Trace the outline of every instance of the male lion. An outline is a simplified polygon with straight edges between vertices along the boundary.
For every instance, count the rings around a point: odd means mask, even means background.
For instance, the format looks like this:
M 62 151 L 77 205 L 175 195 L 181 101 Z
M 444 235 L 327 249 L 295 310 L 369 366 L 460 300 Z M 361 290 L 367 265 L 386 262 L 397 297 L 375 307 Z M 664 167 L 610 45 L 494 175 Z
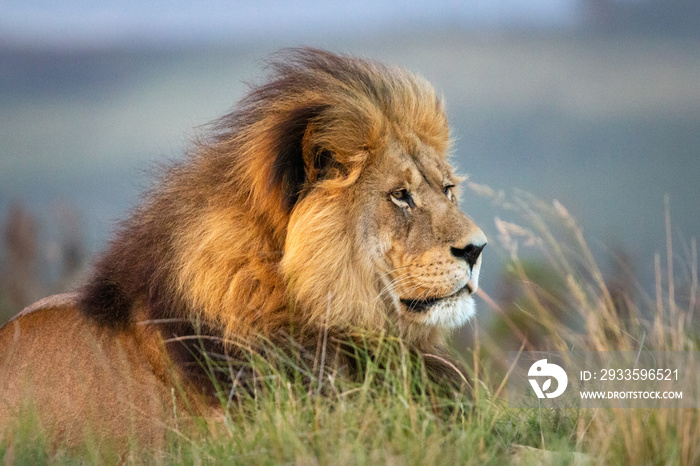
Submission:
M 273 61 L 270 82 L 251 90 L 232 113 L 217 121 L 211 138 L 196 143 L 186 159 L 167 168 L 140 207 L 123 223 L 97 264 L 90 280 L 78 293 L 48 298 L 26 309 L 0 331 L 0 429 L 31 399 L 41 421 L 69 438 L 78 438 L 89 428 L 113 437 L 158 438 L 176 397 L 171 387 L 181 383 L 186 395 L 211 393 L 215 385 L 198 360 L 197 351 L 233 358 L 243 346 L 254 349 L 262 341 L 284 345 L 292 335 L 297 347 L 314 349 L 321 340 L 337 359 L 346 354 L 330 344 L 360 334 L 397 336 L 416 354 L 442 354 L 446 334 L 472 317 L 485 235 L 457 206 L 457 181 L 447 160 L 449 145 L 448 125 L 442 104 L 427 81 L 404 70 L 310 48 L 284 52 Z M 425 361 L 433 376 L 449 378 L 450 368 Z

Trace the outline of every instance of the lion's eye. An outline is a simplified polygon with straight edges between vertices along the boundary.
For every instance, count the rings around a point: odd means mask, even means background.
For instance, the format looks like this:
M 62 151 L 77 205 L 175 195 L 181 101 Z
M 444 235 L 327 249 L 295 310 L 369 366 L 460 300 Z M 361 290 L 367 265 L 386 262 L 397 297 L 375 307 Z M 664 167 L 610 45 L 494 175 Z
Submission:
M 449 200 L 453 200 L 454 195 L 453 192 L 454 185 L 449 185 L 444 187 L 444 193 L 448 198 Z
M 402 201 L 408 201 L 406 200 L 410 198 L 410 195 L 406 189 L 400 189 L 392 191 L 391 195 L 396 199 Z
M 404 207 L 406 206 L 411 207 L 415 206 L 411 195 L 407 189 L 396 189 L 390 192 L 390 196 L 393 202 L 398 205 Z

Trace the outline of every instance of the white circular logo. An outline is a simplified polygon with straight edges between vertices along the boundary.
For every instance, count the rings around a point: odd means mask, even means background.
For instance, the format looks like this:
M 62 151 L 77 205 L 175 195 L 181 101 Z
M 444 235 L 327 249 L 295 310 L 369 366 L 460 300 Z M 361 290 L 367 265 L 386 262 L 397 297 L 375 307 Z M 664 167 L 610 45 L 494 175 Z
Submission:
M 568 378 L 566 373 L 563 368 L 556 364 L 551 363 L 547 363 L 547 359 L 542 359 L 535 362 L 530 368 L 528 372 L 528 377 L 548 377 L 540 387 L 538 380 L 532 378 L 528 379 L 538 398 L 555 398 L 561 395 L 568 385 Z M 552 392 L 547 392 L 551 387 L 552 378 L 556 379 L 557 383 L 556 389 Z

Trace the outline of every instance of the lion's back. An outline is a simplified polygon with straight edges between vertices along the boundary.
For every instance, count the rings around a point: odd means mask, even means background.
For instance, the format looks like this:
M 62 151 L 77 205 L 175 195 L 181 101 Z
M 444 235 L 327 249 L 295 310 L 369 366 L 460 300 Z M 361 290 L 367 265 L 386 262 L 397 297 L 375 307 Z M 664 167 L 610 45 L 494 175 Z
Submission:
M 162 421 L 169 410 L 170 391 L 143 352 L 143 340 L 131 332 L 119 332 L 99 327 L 76 308 L 76 295 L 58 295 L 41 301 L 29 307 L 0 329 L 0 436 L 11 434 L 14 425 L 29 414 L 37 416 L 42 427 L 62 440 L 75 443 L 88 433 L 113 439 L 137 439 L 150 444 L 163 436 Z

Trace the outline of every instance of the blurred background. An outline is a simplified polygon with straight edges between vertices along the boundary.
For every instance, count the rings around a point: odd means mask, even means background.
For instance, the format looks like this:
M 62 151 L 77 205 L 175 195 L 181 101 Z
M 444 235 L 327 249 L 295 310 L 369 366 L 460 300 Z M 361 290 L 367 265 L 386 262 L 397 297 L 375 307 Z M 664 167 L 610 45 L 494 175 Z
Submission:
M 155 164 L 182 156 L 189 140 L 205 124 L 228 112 L 246 91 L 246 84 L 263 80 L 265 57 L 280 48 L 305 45 L 366 56 L 406 67 L 428 78 L 445 99 L 453 131 L 455 165 L 475 183 L 492 187 L 498 198 L 523 190 L 547 202 L 558 199 L 579 222 L 610 286 L 654 289 L 654 254 L 666 248 L 664 199 L 667 194 L 674 244 L 681 262 L 692 256 L 692 238 L 700 234 L 700 3 L 696 0 L 560 0 L 384 1 L 208 1 L 0 0 L 0 319 L 1 323 L 39 297 L 77 287 L 95 254 L 103 249 L 118 219 L 123 218 L 148 185 L 148 172 Z M 482 286 L 488 296 L 504 304 L 516 302 L 503 251 L 491 246 L 485 253 Z M 513 213 L 465 188 L 461 206 L 493 238 L 497 237 L 495 217 L 511 222 Z M 482 302 L 478 325 L 498 326 Z M 466 328 L 461 341 L 468 345 L 472 329 Z

